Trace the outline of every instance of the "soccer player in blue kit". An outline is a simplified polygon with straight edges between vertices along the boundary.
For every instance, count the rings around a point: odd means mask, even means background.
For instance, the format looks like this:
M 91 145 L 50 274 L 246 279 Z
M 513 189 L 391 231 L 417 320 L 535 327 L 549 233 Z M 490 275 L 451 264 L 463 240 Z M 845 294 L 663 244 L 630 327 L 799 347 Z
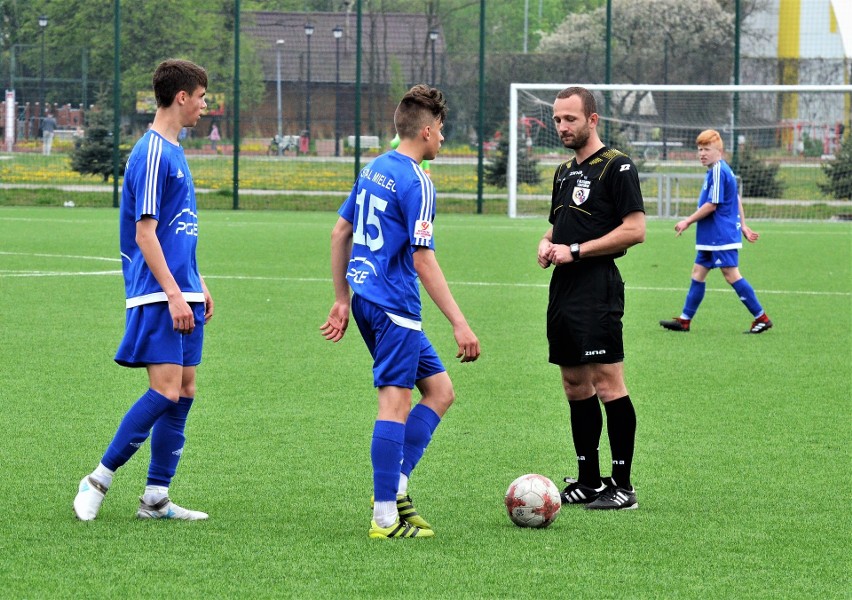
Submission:
M 347 331 L 350 309 L 373 359 L 374 386 L 378 388 L 378 414 L 374 425 L 371 448 L 374 496 L 373 517 L 368 534 L 371 539 L 432 537 L 434 533 L 429 523 L 416 512 L 408 492 L 408 479 L 454 398 L 453 383 L 422 328 L 418 280 L 451 324 L 461 362 L 475 361 L 480 356 L 480 344 L 452 295 L 434 253 L 435 188 L 419 163 L 436 158 L 443 140 L 442 129 L 446 114 L 446 103 L 440 90 L 417 84 L 405 94 L 394 113 L 394 122 L 401 140 L 398 148 L 382 155 L 362 169 L 352 191 L 339 210 L 339 217 L 331 236 L 331 261 L 335 300 L 326 322 L 320 328 L 323 337 L 337 343 Z M 412 409 L 412 390 L 416 385 L 422 397 Z
M 714 130 L 705 130 L 696 138 L 700 163 L 708 169 L 695 213 L 675 224 L 676 235 L 680 236 L 692 223 L 696 223 L 696 245 L 697 255 L 693 266 L 691 283 L 681 316 L 667 321 L 660 321 L 660 325 L 668 330 L 684 332 L 690 331 L 691 322 L 705 294 L 705 281 L 710 269 L 719 268 L 727 282 L 754 317 L 751 327 L 743 333 L 758 334 L 768 331 L 773 325 L 757 298 L 754 289 L 739 271 L 738 249 L 742 247 L 742 235 L 753 244 L 759 236 L 745 225 L 742 204 L 739 197 L 736 178 L 728 163 L 722 157 L 724 146 L 720 134 Z
M 158 108 L 151 128 L 137 142 L 127 162 L 120 209 L 120 248 L 126 295 L 126 329 L 114 361 L 123 366 L 148 369 L 149 388 L 127 411 L 96 469 L 81 480 L 73 505 L 76 518 L 87 521 L 95 519 L 117 469 L 126 463 L 151 435 L 151 457 L 147 482 L 136 516 L 142 519 L 159 518 L 189 520 L 207 520 L 207 513 L 183 508 L 170 501 L 168 489 L 184 448 L 186 419 L 196 393 L 196 367 L 201 361 L 204 326 L 213 315 L 214 302 L 199 272 L 196 260 L 198 225 L 195 190 L 183 150 L 177 140 L 182 127 L 194 127 L 206 107 L 207 74 L 202 67 L 185 60 L 166 60 L 157 67 L 152 80 Z

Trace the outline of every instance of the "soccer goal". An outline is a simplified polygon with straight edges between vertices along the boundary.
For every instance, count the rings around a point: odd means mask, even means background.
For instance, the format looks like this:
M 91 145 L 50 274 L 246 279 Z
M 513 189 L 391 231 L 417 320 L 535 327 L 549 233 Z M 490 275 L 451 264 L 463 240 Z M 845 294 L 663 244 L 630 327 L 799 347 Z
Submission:
M 595 93 L 601 118 L 597 129 L 605 144 L 627 153 L 638 166 L 648 216 L 675 217 L 693 212 L 705 171 L 697 161 L 694 138 L 704 129 L 718 129 L 725 143 L 725 157 L 737 173 L 748 218 L 804 218 L 819 219 L 852 217 L 850 194 L 828 174 L 833 169 L 849 169 L 850 119 L 852 112 L 852 85 L 777 85 L 734 86 L 581 84 Z M 549 208 L 552 177 L 555 167 L 572 156 L 562 145 L 552 121 L 552 105 L 557 93 L 572 84 L 533 84 L 513 83 L 510 88 L 509 149 L 507 165 L 508 215 L 514 217 L 546 214 Z M 839 152 L 843 143 L 847 144 L 845 161 Z

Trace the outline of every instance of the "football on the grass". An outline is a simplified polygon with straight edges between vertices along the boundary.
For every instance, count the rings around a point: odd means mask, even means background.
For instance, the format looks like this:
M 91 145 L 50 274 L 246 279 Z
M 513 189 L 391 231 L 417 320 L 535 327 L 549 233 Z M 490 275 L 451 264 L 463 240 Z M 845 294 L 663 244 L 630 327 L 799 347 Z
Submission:
M 559 490 L 551 480 L 544 476 L 537 474 L 526 474 L 516 479 L 510 484 L 505 497 L 505 503 L 510 519 L 519 527 L 543 528 L 548 526 L 556 520 L 561 508 L 561 500 Z

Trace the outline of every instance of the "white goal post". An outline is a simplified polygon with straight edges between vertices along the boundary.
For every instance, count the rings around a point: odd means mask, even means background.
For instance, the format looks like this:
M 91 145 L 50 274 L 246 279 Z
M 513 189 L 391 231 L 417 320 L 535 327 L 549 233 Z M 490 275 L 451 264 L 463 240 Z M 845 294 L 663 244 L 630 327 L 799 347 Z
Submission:
M 552 105 L 557 93 L 568 86 L 581 85 L 595 93 L 601 118 L 597 129 L 604 143 L 626 152 L 638 165 L 649 215 L 666 217 L 681 214 L 688 208 L 694 209 L 700 177 L 694 146 L 695 136 L 704 129 L 716 129 L 723 135 L 728 162 L 733 151 L 740 156 L 747 151 L 781 172 L 772 183 L 745 181 L 743 201 L 776 207 L 761 214 L 765 217 L 796 217 L 796 209 L 782 210 L 779 206 L 823 203 L 848 207 L 846 212 L 852 212 L 852 202 L 834 199 L 820 188 L 821 164 L 834 158 L 834 153 L 849 136 L 852 111 L 852 85 L 709 85 L 543 84 L 514 83 L 510 85 L 509 144 L 507 165 L 508 217 L 545 214 L 549 208 L 551 178 L 556 166 L 572 156 L 561 144 L 552 121 Z M 535 167 L 541 176 L 524 176 Z

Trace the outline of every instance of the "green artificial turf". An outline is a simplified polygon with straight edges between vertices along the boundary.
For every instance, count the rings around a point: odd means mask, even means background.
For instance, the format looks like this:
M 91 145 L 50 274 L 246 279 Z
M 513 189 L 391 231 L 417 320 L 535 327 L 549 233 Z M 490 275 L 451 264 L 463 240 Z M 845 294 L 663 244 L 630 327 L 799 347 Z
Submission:
M 550 272 L 537 267 L 535 253 L 545 219 L 510 220 L 497 216 L 439 215 L 435 225 L 437 256 L 456 298 L 482 343 L 482 358 L 473 364 L 457 364 L 451 328 L 424 294 L 424 327 L 447 366 L 458 396 L 410 482 L 417 509 L 436 527 L 434 540 L 368 540 L 372 486 L 369 452 L 376 403 L 368 354 L 354 326 L 340 344 L 327 343 L 317 331 L 333 301 L 329 270 L 329 236 L 335 213 L 209 210 L 200 214 L 199 263 L 217 305 L 198 372 L 198 397 L 188 423 L 186 449 L 170 492 L 176 503 L 211 513 L 208 522 L 139 522 L 134 516 L 147 471 L 147 445 L 117 474 L 97 521 L 76 522 L 70 506 L 80 478 L 96 466 L 123 414 L 148 385 L 144 371 L 123 369 L 111 360 L 123 330 L 124 312 L 115 209 L 2 207 L 0 211 L 0 404 L 2 411 L 0 502 L 0 596 L 12 598 L 774 598 L 849 598 L 850 399 L 852 395 L 852 230 L 848 223 L 751 222 L 763 237 L 741 251 L 741 267 L 776 326 L 760 336 L 742 335 L 753 319 L 718 272 L 710 275 L 704 302 L 689 334 L 663 331 L 656 322 L 680 314 L 694 257 L 693 231 L 675 239 L 672 221 L 649 220 L 647 241 L 618 262 L 626 283 L 625 372 L 639 420 L 633 476 L 641 508 L 614 514 L 567 506 L 548 530 L 524 530 L 511 525 L 501 501 L 509 483 L 523 473 L 538 472 L 556 481 L 577 473 L 567 408 L 556 367 L 547 363 L 545 313 Z M 605 433 L 601 443 L 602 465 L 610 456 Z

